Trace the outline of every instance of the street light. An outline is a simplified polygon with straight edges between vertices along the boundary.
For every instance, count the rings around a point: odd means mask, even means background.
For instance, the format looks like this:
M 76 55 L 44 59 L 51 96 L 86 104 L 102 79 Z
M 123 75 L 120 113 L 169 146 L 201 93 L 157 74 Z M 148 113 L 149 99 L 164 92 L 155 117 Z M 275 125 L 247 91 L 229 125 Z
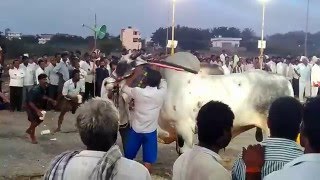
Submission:
M 261 42 L 259 43 L 260 45 L 260 59 L 259 57 L 260 65 L 260 69 L 262 69 L 264 51 L 264 34 L 265 18 L 265 14 L 266 4 L 268 0 L 258 0 L 262 2 L 262 19 L 261 34 Z
M 175 22 L 175 8 L 176 0 L 172 0 L 172 34 L 171 49 L 171 54 L 172 56 L 175 52 L 174 47 L 175 49 L 174 44 L 174 38 Z
M 304 51 L 306 52 L 304 54 L 307 58 L 308 50 L 308 44 L 307 46 L 308 40 L 308 33 L 309 19 L 309 10 L 310 0 L 308 0 L 307 5 L 307 12 L 306 23 L 306 27 L 305 32 L 306 30 L 305 35 L 305 47 Z

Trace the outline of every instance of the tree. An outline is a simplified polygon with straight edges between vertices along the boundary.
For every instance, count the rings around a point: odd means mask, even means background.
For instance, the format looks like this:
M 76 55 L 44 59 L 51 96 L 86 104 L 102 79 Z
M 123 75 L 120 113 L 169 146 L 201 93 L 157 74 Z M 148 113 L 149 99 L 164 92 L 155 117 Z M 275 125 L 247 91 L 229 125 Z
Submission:
M 245 28 L 241 33 L 241 38 L 244 40 L 252 40 L 255 36 L 255 32 L 250 28 Z

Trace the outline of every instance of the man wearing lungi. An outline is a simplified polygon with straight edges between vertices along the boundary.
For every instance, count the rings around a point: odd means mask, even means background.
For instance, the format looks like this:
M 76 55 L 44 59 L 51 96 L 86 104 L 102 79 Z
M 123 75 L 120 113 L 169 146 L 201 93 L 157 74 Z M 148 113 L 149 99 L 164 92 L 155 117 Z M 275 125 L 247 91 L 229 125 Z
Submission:
M 31 123 L 29 127 L 26 131 L 26 132 L 30 137 L 31 141 L 33 144 L 37 144 L 37 141 L 35 137 L 35 128 L 44 120 L 40 118 L 42 117 L 43 119 L 42 109 L 44 109 L 44 105 L 46 104 L 46 101 L 50 102 L 54 106 L 56 105 L 56 101 L 46 96 L 46 88 L 48 87 L 47 76 L 46 74 L 41 74 L 36 78 L 38 78 L 39 84 L 33 87 L 28 93 L 26 99 L 26 110 L 28 117 L 28 119 Z
M 70 111 L 74 114 L 79 105 L 82 103 L 82 98 L 84 94 L 85 90 L 85 85 L 80 80 L 80 72 L 77 68 L 72 71 L 72 79 L 69 80 L 65 82 L 63 88 L 62 92 L 62 96 L 59 102 L 60 112 L 58 123 L 58 128 L 54 131 L 56 132 L 60 132 L 61 130 L 61 126 L 64 119 L 64 115 L 68 112 Z

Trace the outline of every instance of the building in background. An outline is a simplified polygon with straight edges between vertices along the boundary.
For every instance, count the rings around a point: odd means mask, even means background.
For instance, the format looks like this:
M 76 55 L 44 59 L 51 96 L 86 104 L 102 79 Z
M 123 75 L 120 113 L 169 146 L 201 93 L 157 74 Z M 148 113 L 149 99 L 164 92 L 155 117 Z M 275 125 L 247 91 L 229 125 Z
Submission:
M 12 31 L 8 28 L 6 28 L 5 31 L 5 37 L 10 40 L 15 39 L 21 39 L 22 35 L 22 33 L 14 32 L 10 32 Z
M 51 34 L 43 34 L 39 35 L 38 41 L 40 41 L 37 43 L 42 44 L 46 44 L 49 40 L 50 42 L 51 38 L 55 35 Z
M 212 38 L 211 41 L 212 48 L 219 48 L 226 49 L 235 48 L 239 48 L 240 46 L 240 40 L 241 42 L 242 38 L 235 38 L 223 37 L 220 37 L 216 38 Z
M 128 28 L 124 29 L 122 29 L 120 35 L 120 39 L 122 42 L 122 46 L 128 50 L 141 49 L 142 47 L 141 39 L 141 35 L 140 31 L 136 29 L 129 26 Z

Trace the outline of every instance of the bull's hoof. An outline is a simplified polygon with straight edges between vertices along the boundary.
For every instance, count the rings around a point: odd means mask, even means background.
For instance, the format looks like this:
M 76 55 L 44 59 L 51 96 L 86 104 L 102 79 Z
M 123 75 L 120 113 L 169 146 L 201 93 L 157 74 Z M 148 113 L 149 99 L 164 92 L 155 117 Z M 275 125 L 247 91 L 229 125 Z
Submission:
M 260 128 L 256 128 L 256 130 L 255 137 L 258 142 L 262 142 L 263 140 L 263 136 L 262 129 Z

